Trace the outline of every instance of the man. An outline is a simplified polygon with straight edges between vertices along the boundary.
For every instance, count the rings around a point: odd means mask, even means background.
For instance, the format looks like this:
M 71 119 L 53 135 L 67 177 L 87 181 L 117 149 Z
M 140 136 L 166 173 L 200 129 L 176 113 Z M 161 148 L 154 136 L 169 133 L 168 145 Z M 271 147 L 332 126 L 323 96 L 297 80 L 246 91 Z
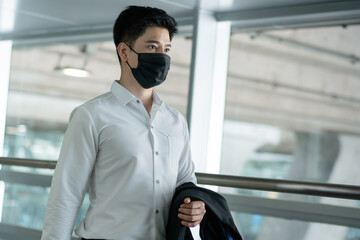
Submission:
M 175 20 L 165 12 L 157 8 L 131 6 L 120 14 L 114 25 L 114 40 L 121 67 L 120 80 L 113 83 L 111 91 L 95 98 L 78 107 L 71 113 L 69 125 L 67 129 L 53 179 L 45 220 L 42 240 L 70 240 L 77 215 L 85 194 L 89 185 L 90 205 L 85 218 L 76 229 L 76 234 L 85 239 L 165 239 L 166 226 L 171 200 L 176 187 L 186 182 L 196 182 L 193 163 L 190 157 L 189 138 L 186 120 L 178 111 L 166 105 L 152 88 L 164 81 L 169 70 L 171 42 L 173 36 L 177 29 Z M 179 216 L 184 226 L 195 226 L 200 223 L 205 213 L 205 203 L 185 198 L 179 209 Z

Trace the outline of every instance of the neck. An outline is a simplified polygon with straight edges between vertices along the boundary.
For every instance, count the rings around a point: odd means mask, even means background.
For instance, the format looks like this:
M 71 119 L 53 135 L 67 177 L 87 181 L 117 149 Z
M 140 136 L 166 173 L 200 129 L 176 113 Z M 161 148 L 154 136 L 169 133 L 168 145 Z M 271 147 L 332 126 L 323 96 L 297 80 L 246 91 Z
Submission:
M 121 74 L 120 80 L 116 82 L 120 84 L 136 97 L 142 101 L 146 109 L 151 109 L 152 103 L 152 98 L 153 90 L 152 88 L 148 89 L 143 88 L 136 80 L 132 75 L 128 74 Z

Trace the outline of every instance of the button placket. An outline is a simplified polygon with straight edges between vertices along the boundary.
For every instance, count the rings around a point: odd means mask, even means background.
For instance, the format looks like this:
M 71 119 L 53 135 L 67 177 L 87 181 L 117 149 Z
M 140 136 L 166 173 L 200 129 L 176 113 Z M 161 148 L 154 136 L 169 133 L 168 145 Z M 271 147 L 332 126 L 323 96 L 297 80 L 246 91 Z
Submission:
M 145 118 L 146 121 L 149 121 L 150 118 L 148 113 L 143 103 L 138 99 L 136 99 L 135 102 L 134 102 L 138 110 Z
M 153 136 L 153 153 L 154 175 L 153 177 L 154 181 L 154 212 L 156 217 L 159 213 L 159 204 L 160 199 L 158 199 L 159 194 L 160 190 L 159 182 L 158 173 L 159 170 L 157 165 L 158 161 L 157 162 L 158 151 L 156 150 L 158 146 L 157 145 L 157 135 L 152 130 L 151 132 L 152 127 L 151 122 L 149 123 L 150 127 L 150 131 Z

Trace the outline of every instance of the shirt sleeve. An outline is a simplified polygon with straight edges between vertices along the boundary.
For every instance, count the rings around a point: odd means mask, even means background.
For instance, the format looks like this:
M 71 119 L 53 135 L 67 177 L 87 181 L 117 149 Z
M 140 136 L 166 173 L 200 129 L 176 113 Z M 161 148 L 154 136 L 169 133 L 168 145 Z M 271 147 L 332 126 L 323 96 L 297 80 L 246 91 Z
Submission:
M 82 203 L 87 190 L 88 182 L 90 176 L 95 162 L 98 147 L 97 138 L 97 132 L 93 120 L 85 108 L 78 107 L 71 113 L 68 127 L 65 134 L 59 157 L 52 180 L 51 189 L 45 217 L 44 226 L 41 240 L 70 240 L 72 235 L 77 215 Z
M 193 182 L 195 185 L 197 182 L 195 174 L 195 167 L 191 157 L 190 143 L 189 140 L 189 132 L 187 123 L 185 119 L 183 117 L 184 126 L 183 124 L 184 145 L 180 158 L 179 164 L 179 168 L 177 180 L 177 187 L 184 183 L 189 182 Z

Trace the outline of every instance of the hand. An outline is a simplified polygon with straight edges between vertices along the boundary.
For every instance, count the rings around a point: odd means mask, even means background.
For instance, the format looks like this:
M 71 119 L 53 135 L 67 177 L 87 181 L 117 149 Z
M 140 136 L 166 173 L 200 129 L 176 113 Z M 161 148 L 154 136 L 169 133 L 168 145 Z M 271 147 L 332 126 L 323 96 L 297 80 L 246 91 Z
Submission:
M 187 227 L 194 227 L 198 225 L 202 220 L 206 212 L 205 205 L 205 203 L 201 201 L 195 201 L 191 202 L 191 199 L 187 196 L 184 200 L 184 204 L 180 205 L 178 217 L 182 220 L 181 224 Z

